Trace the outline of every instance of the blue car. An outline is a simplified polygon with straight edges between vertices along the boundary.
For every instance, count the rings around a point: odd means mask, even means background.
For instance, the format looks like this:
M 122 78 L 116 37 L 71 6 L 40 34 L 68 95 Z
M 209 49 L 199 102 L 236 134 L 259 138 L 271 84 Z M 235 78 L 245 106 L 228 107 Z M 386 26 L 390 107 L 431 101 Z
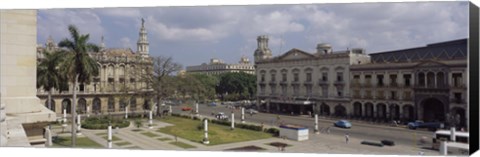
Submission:
M 340 120 L 334 123 L 335 128 L 336 127 L 345 128 L 351 128 L 352 126 L 352 125 L 349 121 L 345 120 Z
M 218 105 L 214 102 L 210 103 L 209 102 L 208 106 L 216 106 Z

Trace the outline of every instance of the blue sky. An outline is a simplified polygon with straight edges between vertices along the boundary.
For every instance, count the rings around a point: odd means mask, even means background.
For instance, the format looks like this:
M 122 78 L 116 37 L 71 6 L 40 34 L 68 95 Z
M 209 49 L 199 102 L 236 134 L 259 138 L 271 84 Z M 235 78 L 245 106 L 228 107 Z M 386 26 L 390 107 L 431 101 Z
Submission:
M 294 48 L 298 48 L 313 53 L 317 43 L 330 43 L 334 50 L 344 50 L 348 48 L 364 48 L 369 53 L 423 46 L 426 44 L 464 38 L 468 37 L 468 2 L 410 2 L 408 3 L 371 3 L 288 5 L 255 5 L 231 6 L 165 7 L 121 8 L 67 9 L 40 9 L 38 13 L 38 43 L 43 45 L 50 34 L 56 42 L 68 36 L 67 26 L 74 23 L 83 34 L 90 33 L 92 43 L 100 43 L 100 37 L 104 36 L 107 47 L 124 48 L 131 48 L 135 50 L 142 18 L 144 18 L 150 44 L 150 55 L 155 56 L 171 56 L 176 61 L 186 66 L 208 62 L 210 58 L 218 58 L 228 63 L 238 62 L 242 54 L 253 60 L 253 53 L 256 48 L 256 36 L 261 35 L 269 35 L 270 39 L 269 46 L 275 56 Z

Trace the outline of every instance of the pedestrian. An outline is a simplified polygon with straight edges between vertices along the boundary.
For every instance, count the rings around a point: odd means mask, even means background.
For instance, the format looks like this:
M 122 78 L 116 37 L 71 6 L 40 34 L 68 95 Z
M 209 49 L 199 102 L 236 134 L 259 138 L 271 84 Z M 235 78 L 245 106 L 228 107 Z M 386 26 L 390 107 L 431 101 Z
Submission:
M 348 144 L 349 140 L 349 134 L 347 132 L 345 135 L 346 144 Z

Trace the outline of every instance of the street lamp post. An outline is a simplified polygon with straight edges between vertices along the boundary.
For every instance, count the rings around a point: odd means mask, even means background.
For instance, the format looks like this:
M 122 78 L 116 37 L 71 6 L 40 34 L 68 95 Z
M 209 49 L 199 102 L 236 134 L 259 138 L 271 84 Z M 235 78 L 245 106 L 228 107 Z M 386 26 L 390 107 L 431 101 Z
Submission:
M 149 112 L 149 129 L 153 129 L 153 125 L 152 114 L 153 114 L 151 109 Z
M 318 125 L 318 114 L 315 114 L 315 122 L 314 126 L 315 124 L 314 132 L 315 134 L 319 134 Z
M 107 148 L 112 148 L 112 127 L 110 122 L 109 121 L 108 130 L 107 144 Z
M 245 123 L 244 111 L 244 107 L 242 107 L 241 110 L 241 123 Z
M 80 133 L 81 129 L 81 115 L 79 115 L 81 114 L 77 115 L 77 135 L 81 135 L 81 131 Z

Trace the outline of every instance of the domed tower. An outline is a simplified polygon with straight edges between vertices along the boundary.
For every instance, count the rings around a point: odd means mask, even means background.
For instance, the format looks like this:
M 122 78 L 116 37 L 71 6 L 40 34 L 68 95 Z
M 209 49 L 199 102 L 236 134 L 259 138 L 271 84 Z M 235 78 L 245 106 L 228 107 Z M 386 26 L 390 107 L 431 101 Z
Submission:
M 316 47 L 318 55 L 319 54 L 330 54 L 332 53 L 332 49 L 330 44 L 325 43 L 321 43 L 316 45 L 318 46 Z
M 257 37 L 257 44 L 258 44 L 257 48 L 254 53 L 254 62 L 258 62 L 262 61 L 266 59 L 270 59 L 272 57 L 272 53 L 268 46 L 268 36 L 264 35 Z
M 250 63 L 249 59 L 245 56 L 242 56 L 239 62 L 241 64 L 249 64 Z
M 142 23 L 141 28 L 139 34 L 139 38 L 137 44 L 137 52 L 143 56 L 144 57 L 148 56 L 149 52 L 149 45 L 147 37 L 147 32 L 144 26 L 145 21 L 142 17 Z

